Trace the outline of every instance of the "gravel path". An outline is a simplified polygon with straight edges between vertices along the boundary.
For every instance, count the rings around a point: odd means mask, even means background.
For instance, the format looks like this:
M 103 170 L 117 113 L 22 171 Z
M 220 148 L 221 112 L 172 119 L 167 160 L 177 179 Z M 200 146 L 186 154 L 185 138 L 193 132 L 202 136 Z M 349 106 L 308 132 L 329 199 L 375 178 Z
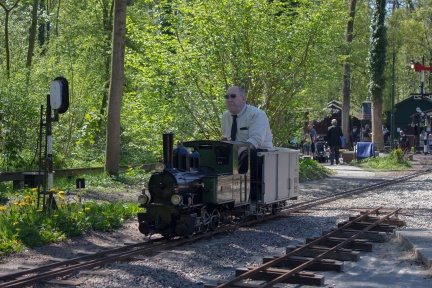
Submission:
M 150 287 L 154 288 L 183 287 L 204 287 L 204 284 L 212 283 L 232 277 L 236 267 L 243 267 L 260 264 L 263 256 L 282 254 L 287 246 L 304 242 L 307 237 L 319 236 L 322 232 L 334 226 L 339 222 L 347 220 L 349 216 L 357 215 L 358 209 L 375 207 L 417 209 L 407 214 L 403 213 L 398 216 L 408 224 L 402 229 L 423 228 L 432 229 L 432 187 L 431 174 L 409 180 L 397 186 L 380 191 L 374 191 L 320 206 L 313 210 L 317 213 L 300 216 L 280 217 L 262 224 L 242 228 L 234 233 L 212 237 L 210 241 L 201 241 L 161 253 L 153 257 L 143 260 L 109 264 L 89 274 L 83 271 L 65 279 L 82 280 L 80 287 Z M 393 238 L 388 242 L 374 245 L 374 253 L 361 252 L 361 260 L 356 263 L 344 263 L 344 273 L 328 272 L 318 272 L 325 277 L 325 287 L 432 287 L 432 269 L 428 269 L 408 250 Z M 98 251 L 105 247 L 121 246 L 124 241 L 141 241 L 144 237 L 139 234 L 136 221 L 126 223 L 123 228 L 111 233 L 92 233 L 55 244 L 0 259 L 0 273 L 10 272 L 23 263 L 30 265 L 47 261 L 50 257 L 61 258 L 73 257 L 84 251 Z M 299 201 L 361 186 L 383 178 L 395 177 L 403 172 L 378 173 L 372 179 L 341 179 L 336 176 L 324 180 L 301 183 Z M 32 287 L 56 287 L 48 284 L 37 284 Z M 281 285 L 280 287 L 310 287 L 295 285 Z

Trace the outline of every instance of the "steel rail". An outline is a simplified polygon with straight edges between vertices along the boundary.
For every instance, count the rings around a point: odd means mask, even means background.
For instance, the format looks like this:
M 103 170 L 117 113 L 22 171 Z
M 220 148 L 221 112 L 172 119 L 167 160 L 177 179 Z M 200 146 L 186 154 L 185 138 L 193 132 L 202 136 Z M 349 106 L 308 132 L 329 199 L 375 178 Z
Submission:
M 49 278 L 63 276 L 80 269 L 93 267 L 118 260 L 124 260 L 138 254 L 146 254 L 148 248 L 143 248 L 131 251 L 125 251 L 138 247 L 146 245 L 147 241 L 134 244 L 97 253 L 67 260 L 60 262 L 49 264 L 39 267 L 0 276 L 0 281 L 7 281 L 7 279 L 15 279 L 27 275 L 37 273 L 67 265 L 70 265 L 67 270 L 61 270 L 45 272 L 37 275 L 4 283 L 0 283 L 0 287 L 21 287 L 25 284 L 32 284 L 40 282 Z M 395 180 L 388 180 L 365 187 L 358 188 L 336 194 L 331 196 L 305 201 L 285 208 L 280 211 L 286 214 L 295 213 L 308 208 L 337 200 L 344 197 L 367 192 L 371 190 L 396 184 L 402 181 L 419 176 L 426 173 L 431 173 L 432 169 L 429 170 L 411 174 Z M 170 240 L 170 245 L 160 244 L 160 249 L 155 246 L 150 247 L 154 251 L 159 251 L 168 247 L 174 247 L 191 241 L 195 241 L 199 239 L 217 234 L 235 230 L 241 227 L 269 220 L 283 215 L 281 213 L 269 215 L 249 221 L 241 222 L 234 226 L 227 225 L 221 226 L 216 231 L 212 231 L 204 234 L 200 234 L 187 239 L 182 239 Z M 83 263 L 75 264 L 84 261 L 92 261 L 87 264 Z M 112 254 L 107 258 L 105 258 L 107 254 Z M 100 258 L 97 260 L 91 260 L 94 258 Z
M 0 284 L 1 288 L 23 287 L 25 285 L 39 283 L 45 280 L 70 274 L 76 270 L 87 269 L 105 264 L 132 258 L 133 256 L 157 252 L 166 249 L 182 245 L 186 243 L 194 241 L 217 234 L 224 233 L 238 229 L 236 226 L 225 225 L 214 231 L 210 231 L 203 234 L 199 234 L 189 238 L 180 238 L 168 240 L 162 240 L 162 243 L 156 243 L 162 239 L 136 243 L 117 248 L 111 249 L 93 254 L 44 265 L 40 267 L 33 268 L 0 276 L 0 281 L 8 281 Z M 25 278 L 19 278 L 27 275 L 36 274 Z
M 312 207 L 331 202 L 349 196 L 354 195 L 358 195 L 364 193 L 369 192 L 376 189 L 394 185 L 419 176 L 432 173 L 432 169 L 427 169 L 427 170 L 406 175 L 402 176 L 397 179 L 384 180 L 380 182 L 369 185 L 365 187 L 356 188 L 329 196 L 321 197 L 322 198 L 308 200 L 298 203 L 289 206 L 282 210 L 283 212 L 288 213 L 293 213 Z
M 0 280 L 6 280 L 40 272 L 42 273 L 24 278 L 12 280 L 5 283 L 0 283 L 1 288 L 23 287 L 23 286 L 42 282 L 44 280 L 52 278 L 59 277 L 70 274 L 76 270 L 87 269 L 105 264 L 132 258 L 137 255 L 157 252 L 169 248 L 181 245 L 190 241 L 190 239 L 178 239 L 173 241 L 168 240 L 152 246 L 140 247 L 146 244 L 147 242 L 134 244 L 97 253 L 64 261 L 46 265 L 32 269 L 30 269 L 20 272 L 5 275 L 0 278 Z M 138 248 L 133 250 L 129 248 Z M 152 242 L 153 245 L 156 242 Z
M 281 282 L 295 273 L 302 271 L 305 268 L 311 265 L 325 257 L 328 254 L 343 247 L 347 244 L 353 241 L 357 238 L 363 234 L 389 218 L 391 216 L 402 209 L 399 208 L 385 215 L 367 227 L 355 234 L 328 250 L 315 257 L 315 258 L 300 265 L 294 269 L 288 271 L 282 275 L 276 278 L 262 286 L 258 286 L 265 288 L 272 287 L 276 284 Z M 332 232 L 327 234 L 322 237 L 323 238 L 329 237 Z M 351 224 L 346 224 L 341 227 L 345 228 Z M 315 239 L 317 240 L 311 241 L 316 243 L 320 239 Z M 359 219 L 354 220 L 356 221 L 351 221 L 350 223 L 359 221 Z M 296 251 L 295 249 L 294 251 L 288 254 L 288 255 Z M 334 231 L 341 230 L 338 229 Z
M 289 257 L 294 255 L 299 252 L 308 248 L 320 242 L 325 238 L 327 238 L 339 231 L 346 228 L 355 223 L 366 218 L 371 214 L 376 213 L 382 207 L 380 207 L 366 213 L 345 224 L 337 229 L 331 231 L 323 236 L 312 241 L 307 244 L 297 248 L 288 253 L 283 256 L 268 262 L 239 276 L 225 283 L 223 283 L 217 286 L 219 288 L 233 287 L 233 283 L 234 284 L 242 280 L 246 279 L 255 274 L 270 267 L 282 262 Z

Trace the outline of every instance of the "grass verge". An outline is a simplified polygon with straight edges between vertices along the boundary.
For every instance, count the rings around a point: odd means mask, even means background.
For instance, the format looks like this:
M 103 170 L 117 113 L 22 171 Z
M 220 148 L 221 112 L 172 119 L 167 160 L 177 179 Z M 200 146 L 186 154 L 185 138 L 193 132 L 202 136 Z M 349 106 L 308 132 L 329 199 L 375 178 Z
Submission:
M 75 189 L 75 180 L 64 178 L 55 179 L 54 185 L 60 185 L 57 187 L 66 187 L 62 190 L 50 189 L 56 204 L 56 209 L 43 209 L 37 205 L 37 188 L 28 188 L 13 190 L 11 185 L 2 185 L 0 195 L 0 257 L 15 252 L 19 252 L 25 249 L 62 241 L 68 237 L 75 236 L 91 231 L 111 231 L 122 226 L 125 220 L 135 217 L 140 208 L 135 201 L 113 200 L 115 201 L 95 200 L 88 197 L 86 189 Z M 142 179 L 148 178 L 145 172 L 138 168 L 124 171 L 117 177 L 110 177 L 106 175 L 90 175 L 86 178 L 96 190 L 103 190 L 109 199 L 113 199 L 116 192 L 128 190 L 141 184 Z
M 410 169 L 412 166 L 408 160 L 406 156 L 401 149 L 396 149 L 392 151 L 385 157 L 376 157 L 368 158 L 360 160 L 355 160 L 350 163 L 350 165 L 362 168 L 363 169 L 371 171 L 374 170 L 379 170 L 400 171 Z

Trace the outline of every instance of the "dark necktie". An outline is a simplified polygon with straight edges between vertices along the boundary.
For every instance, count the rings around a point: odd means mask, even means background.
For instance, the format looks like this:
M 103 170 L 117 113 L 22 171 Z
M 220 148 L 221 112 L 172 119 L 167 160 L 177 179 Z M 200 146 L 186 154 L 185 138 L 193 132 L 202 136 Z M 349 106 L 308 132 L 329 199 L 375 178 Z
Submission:
M 237 119 L 236 121 L 237 115 L 232 115 L 233 119 L 233 121 L 231 131 L 231 141 L 235 141 L 236 140 L 237 126 Z

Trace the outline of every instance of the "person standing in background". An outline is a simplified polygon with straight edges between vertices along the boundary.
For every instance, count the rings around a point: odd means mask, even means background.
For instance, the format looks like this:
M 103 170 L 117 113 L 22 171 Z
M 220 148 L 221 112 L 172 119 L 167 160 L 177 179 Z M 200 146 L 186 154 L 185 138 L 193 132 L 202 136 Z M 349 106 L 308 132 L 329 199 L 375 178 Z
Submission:
M 408 151 L 410 147 L 409 146 L 409 142 L 408 138 L 403 130 L 400 130 L 399 143 L 399 148 L 403 150 L 401 151 Z
M 306 155 L 311 155 L 310 152 L 311 154 L 310 148 L 311 150 L 311 138 L 309 133 L 305 133 L 302 138 L 303 146 L 303 154 Z
M 327 143 L 330 149 L 330 159 L 331 165 L 334 165 L 335 159 L 336 161 L 336 165 L 339 165 L 339 161 L 340 155 L 339 150 L 342 144 L 341 141 L 341 136 L 343 136 L 342 130 L 340 126 L 337 126 L 337 120 L 332 118 L 331 122 L 332 126 L 328 127 L 327 136 Z
M 425 129 L 426 128 L 421 128 L 421 131 L 419 137 L 419 146 L 422 147 L 423 147 L 424 153 L 425 155 L 428 154 L 429 150 L 428 139 L 428 134 Z
M 357 126 L 353 126 L 353 128 L 350 134 L 350 140 L 353 147 L 355 146 L 355 145 L 358 141 Z
M 362 134 L 362 140 L 365 142 L 370 142 L 371 140 L 372 135 L 371 132 L 369 125 L 370 124 L 366 124 L 364 128 L 364 130 Z
M 317 134 L 315 129 L 314 129 L 312 124 L 310 124 L 307 126 L 309 133 L 309 135 L 311 140 L 310 155 L 313 157 L 315 153 L 315 149 L 316 149 L 315 145 L 317 138 Z

